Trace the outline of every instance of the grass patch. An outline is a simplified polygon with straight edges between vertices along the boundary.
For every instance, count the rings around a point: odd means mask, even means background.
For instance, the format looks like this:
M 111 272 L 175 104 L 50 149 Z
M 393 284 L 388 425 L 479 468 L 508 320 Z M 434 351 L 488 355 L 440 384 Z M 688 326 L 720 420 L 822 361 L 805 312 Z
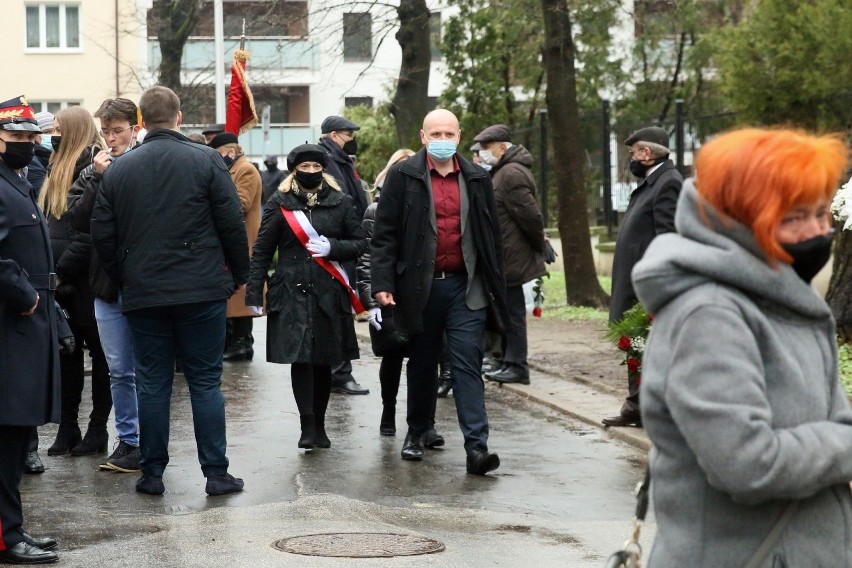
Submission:
M 549 277 L 543 277 L 544 295 L 545 299 L 542 316 L 546 318 L 552 318 L 572 321 L 577 320 L 589 320 L 606 321 L 608 317 L 608 312 L 600 309 L 567 305 L 565 285 L 565 276 L 563 272 L 551 272 Z M 611 277 L 598 277 L 602 287 L 609 293 L 611 286 Z

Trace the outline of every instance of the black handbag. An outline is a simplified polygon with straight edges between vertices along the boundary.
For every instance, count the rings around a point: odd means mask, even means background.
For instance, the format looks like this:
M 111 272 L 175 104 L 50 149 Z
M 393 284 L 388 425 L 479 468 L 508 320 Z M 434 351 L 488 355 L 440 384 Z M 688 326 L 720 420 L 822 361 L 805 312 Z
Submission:
M 408 335 L 398 324 L 395 315 L 395 309 L 391 306 L 385 306 L 381 308 L 382 320 L 380 324 L 382 329 L 377 331 L 371 324 L 369 327 L 373 353 L 377 356 L 382 357 L 389 355 L 399 354 L 405 356 L 407 355 Z

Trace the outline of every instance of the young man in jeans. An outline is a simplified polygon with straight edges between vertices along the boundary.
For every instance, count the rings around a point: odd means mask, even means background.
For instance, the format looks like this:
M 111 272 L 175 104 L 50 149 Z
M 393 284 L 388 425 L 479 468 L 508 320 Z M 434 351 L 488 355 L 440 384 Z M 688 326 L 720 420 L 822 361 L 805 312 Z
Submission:
M 114 408 L 118 443 L 112 455 L 99 466 L 102 471 L 135 472 L 140 471 L 139 424 L 135 371 L 136 367 L 132 338 L 127 320 L 122 311 L 121 295 L 118 287 L 104 269 L 97 252 L 93 251 L 90 273 L 90 282 L 95 299 L 95 313 L 102 345 L 110 372 L 110 385 Z M 79 231 L 89 233 L 93 206 L 104 171 L 116 160 L 135 146 L 139 128 L 136 103 L 124 98 L 106 99 L 94 115 L 100 120 L 102 135 L 108 147 L 96 155 L 91 166 L 82 172 L 70 191 L 68 207 L 74 226 Z

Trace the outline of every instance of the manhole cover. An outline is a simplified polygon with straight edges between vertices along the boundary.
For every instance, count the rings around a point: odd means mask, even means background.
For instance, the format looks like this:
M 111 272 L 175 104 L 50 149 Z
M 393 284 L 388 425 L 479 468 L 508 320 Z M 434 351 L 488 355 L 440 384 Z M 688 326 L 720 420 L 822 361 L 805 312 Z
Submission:
M 276 541 L 273 546 L 282 551 L 302 555 L 334 557 L 368 558 L 419 555 L 440 552 L 445 549 L 445 545 L 439 541 L 425 537 L 411 535 L 387 533 L 323 533 L 290 537 Z

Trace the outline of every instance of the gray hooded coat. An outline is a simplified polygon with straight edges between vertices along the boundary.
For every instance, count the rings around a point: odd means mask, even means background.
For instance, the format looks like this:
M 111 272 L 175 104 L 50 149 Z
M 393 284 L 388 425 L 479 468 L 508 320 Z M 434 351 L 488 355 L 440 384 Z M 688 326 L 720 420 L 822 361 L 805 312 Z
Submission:
M 799 500 L 797 511 L 764 566 L 769 567 L 852 567 L 852 491 L 852 411 L 838 379 L 834 320 L 825 302 L 786 264 L 770 267 L 747 227 L 728 219 L 724 225 L 708 203 L 700 210 L 697 192 L 691 181 L 685 182 L 676 213 L 676 232 L 657 237 L 633 272 L 634 286 L 643 305 L 656 316 L 643 362 L 642 419 L 654 446 L 650 457 L 654 509 L 659 527 L 647 568 L 684 567 L 700 568 L 741 567 L 761 544 L 791 499 Z

